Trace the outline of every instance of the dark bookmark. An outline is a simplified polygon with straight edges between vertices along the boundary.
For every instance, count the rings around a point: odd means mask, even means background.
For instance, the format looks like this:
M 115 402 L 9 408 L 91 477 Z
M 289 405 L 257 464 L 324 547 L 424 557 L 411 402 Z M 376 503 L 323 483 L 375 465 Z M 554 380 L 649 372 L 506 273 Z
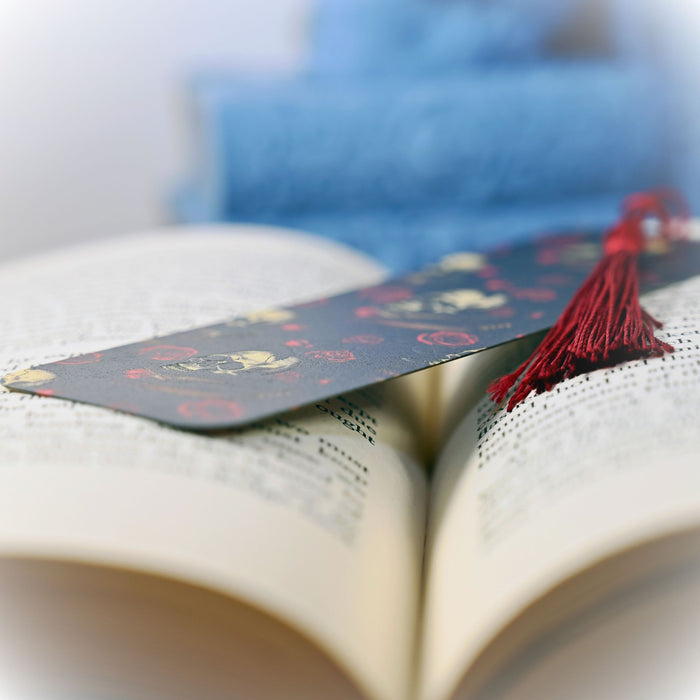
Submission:
M 487 255 L 464 253 L 452 254 L 438 264 L 377 286 L 295 306 L 258 312 L 215 325 L 198 328 L 38 366 L 5 376 L 2 384 L 11 389 L 99 405 L 191 430 L 210 431 L 237 427 L 306 404 L 426 368 L 550 328 L 600 256 L 601 235 L 580 233 L 543 238 L 525 245 L 499 249 Z M 693 276 L 700 271 L 700 245 L 683 239 L 669 253 L 641 255 L 640 276 L 645 291 Z

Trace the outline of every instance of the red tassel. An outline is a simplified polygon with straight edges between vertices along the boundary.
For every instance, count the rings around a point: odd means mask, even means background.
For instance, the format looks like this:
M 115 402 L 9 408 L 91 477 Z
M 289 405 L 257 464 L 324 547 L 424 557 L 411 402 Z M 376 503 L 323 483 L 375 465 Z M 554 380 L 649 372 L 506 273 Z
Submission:
M 520 379 L 506 406 L 509 412 L 533 391 L 540 393 L 550 390 L 562 380 L 600 368 L 613 366 L 624 361 L 659 356 L 673 352 L 673 347 L 654 336 L 654 330 L 663 326 L 640 306 L 639 299 L 639 277 L 637 259 L 646 244 L 642 226 L 649 216 L 659 220 L 661 237 L 670 238 L 673 227 L 671 210 L 678 211 L 683 219 L 688 219 L 686 207 L 679 195 L 672 191 L 660 190 L 632 195 L 623 202 L 623 214 L 619 222 L 606 233 L 604 241 L 604 255 L 571 300 L 561 316 L 529 359 L 514 371 L 491 384 L 487 393 L 500 404 Z

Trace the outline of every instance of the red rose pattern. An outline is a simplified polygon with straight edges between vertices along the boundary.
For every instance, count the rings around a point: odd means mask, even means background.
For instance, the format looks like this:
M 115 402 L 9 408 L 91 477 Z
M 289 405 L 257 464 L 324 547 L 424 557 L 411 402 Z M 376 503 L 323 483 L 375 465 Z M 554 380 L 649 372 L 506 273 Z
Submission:
M 324 360 L 335 363 L 341 363 L 355 360 L 356 359 L 353 353 L 348 350 L 314 350 L 306 353 L 306 355 L 319 360 Z
M 381 314 L 381 310 L 376 307 L 368 306 L 362 306 L 356 308 L 354 312 L 356 317 L 361 318 L 368 318 L 379 315 Z
M 144 348 L 138 351 L 140 355 L 148 355 L 150 359 L 157 361 L 170 362 L 178 362 L 183 361 L 197 354 L 197 350 L 193 348 L 173 345 L 158 345 Z
M 144 368 L 136 368 L 132 369 L 126 370 L 124 374 L 126 378 L 131 379 L 140 379 L 144 378 L 153 377 L 154 375 L 152 371 L 148 369 Z
M 274 375 L 275 379 L 282 382 L 289 383 L 296 383 L 300 380 L 301 376 L 298 372 L 292 370 L 288 370 L 290 371 L 281 372 Z
M 96 352 L 70 358 L 56 362 L 55 364 L 66 365 L 73 365 L 90 364 L 98 362 L 102 359 L 104 353 Z
M 392 303 L 409 299 L 413 297 L 413 291 L 410 287 L 384 285 L 370 288 L 361 291 L 359 295 L 362 298 L 368 299 L 377 304 Z
M 495 278 L 487 280 L 485 284 L 485 288 L 490 291 L 501 291 L 510 289 L 512 286 L 511 282 L 501 279 Z
M 190 419 L 196 419 L 204 421 L 218 421 L 235 420 L 241 418 L 244 414 L 244 410 L 240 405 L 233 401 L 223 399 L 211 398 L 193 401 L 188 401 L 180 404 L 177 409 L 179 414 L 184 417 Z
M 452 331 L 438 331 L 431 333 L 423 333 L 417 336 L 417 340 L 422 343 L 429 345 L 438 345 L 454 347 L 463 346 L 471 346 L 478 342 L 478 338 L 476 335 Z
M 477 275 L 481 278 L 489 278 L 494 277 L 497 273 L 497 269 L 494 265 L 488 264 L 485 265 L 477 271 Z
M 516 314 L 515 310 L 509 306 L 505 306 L 494 309 L 490 312 L 491 316 L 498 318 L 511 318 Z
M 519 299 L 524 299 L 535 302 L 545 302 L 552 301 L 557 298 L 557 294 L 554 290 L 546 288 L 519 288 L 512 291 L 513 296 Z

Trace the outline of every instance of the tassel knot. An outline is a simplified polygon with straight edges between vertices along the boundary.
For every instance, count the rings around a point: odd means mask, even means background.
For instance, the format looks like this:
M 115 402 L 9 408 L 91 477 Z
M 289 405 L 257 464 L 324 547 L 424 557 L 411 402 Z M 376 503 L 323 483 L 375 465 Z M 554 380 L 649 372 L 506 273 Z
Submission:
M 619 252 L 625 252 L 635 256 L 640 254 L 644 247 L 644 236 L 642 230 L 641 223 L 630 219 L 624 219 L 612 228 L 605 237 L 603 245 L 603 251 L 605 255 L 612 255 Z

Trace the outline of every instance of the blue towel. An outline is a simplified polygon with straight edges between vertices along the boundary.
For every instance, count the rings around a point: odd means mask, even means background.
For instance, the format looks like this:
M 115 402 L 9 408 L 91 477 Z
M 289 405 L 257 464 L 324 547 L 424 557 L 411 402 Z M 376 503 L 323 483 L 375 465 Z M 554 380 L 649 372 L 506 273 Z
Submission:
M 463 70 L 471 65 L 530 59 L 542 56 L 546 47 L 546 39 L 568 19 L 581 0 L 500 0 L 493 2 L 464 0 L 317 0 L 311 35 L 310 70 L 321 76 L 375 77 L 379 75 L 427 73 Z
M 484 250 L 497 245 L 529 239 L 535 234 L 565 230 L 603 230 L 617 218 L 623 193 L 600 197 L 582 197 L 547 203 L 523 204 L 465 208 L 454 207 L 432 208 L 413 207 L 376 209 L 352 212 L 323 211 L 282 214 L 270 212 L 240 217 L 235 220 L 296 228 L 343 242 L 375 257 L 396 273 L 418 268 L 446 254 L 458 250 Z M 172 209 L 178 223 L 206 223 L 219 220 L 206 206 L 197 187 L 187 184 L 176 193 L 172 202 Z
M 468 74 L 421 82 L 378 81 L 337 83 L 332 81 L 242 81 L 211 77 L 195 81 L 193 93 L 198 122 L 199 157 L 198 182 L 207 210 L 218 219 L 239 219 L 284 212 L 347 211 L 397 207 L 474 207 L 510 202 L 548 200 L 619 192 L 643 188 L 667 180 L 667 131 L 650 74 L 610 62 L 584 64 L 539 64 L 521 68 L 480 70 Z

